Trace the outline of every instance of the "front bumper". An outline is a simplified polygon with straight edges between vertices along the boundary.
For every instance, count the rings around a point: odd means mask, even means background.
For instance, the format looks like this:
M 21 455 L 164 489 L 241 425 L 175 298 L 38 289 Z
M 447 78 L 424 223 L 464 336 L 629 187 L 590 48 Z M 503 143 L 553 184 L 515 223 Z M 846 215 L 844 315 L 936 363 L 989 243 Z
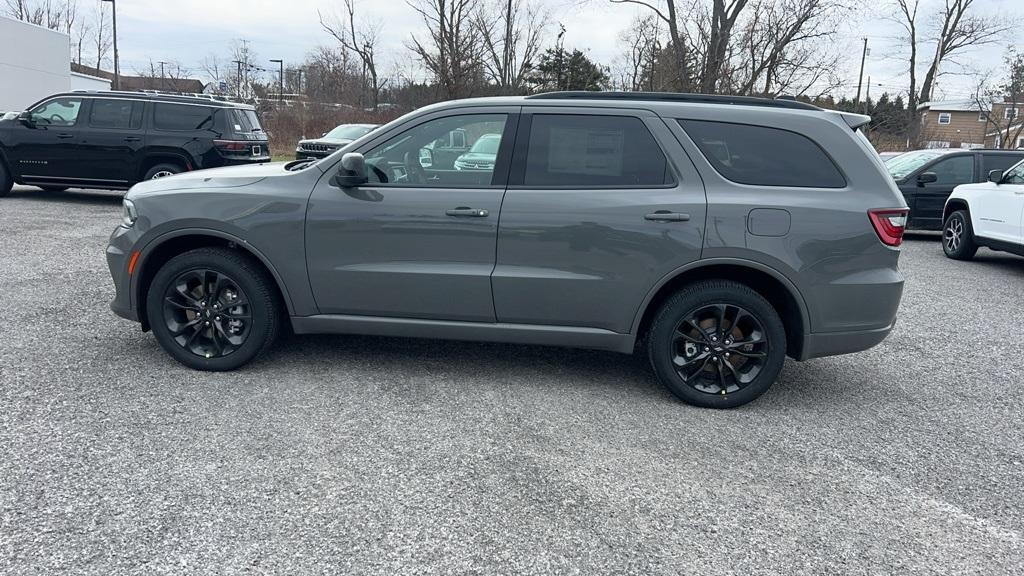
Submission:
M 119 225 L 111 235 L 106 252 L 106 258 L 115 289 L 115 295 L 110 304 L 111 310 L 117 315 L 128 320 L 139 321 L 139 315 L 132 302 L 131 291 L 131 276 L 128 271 L 128 266 L 130 261 L 135 238 L 132 230 Z

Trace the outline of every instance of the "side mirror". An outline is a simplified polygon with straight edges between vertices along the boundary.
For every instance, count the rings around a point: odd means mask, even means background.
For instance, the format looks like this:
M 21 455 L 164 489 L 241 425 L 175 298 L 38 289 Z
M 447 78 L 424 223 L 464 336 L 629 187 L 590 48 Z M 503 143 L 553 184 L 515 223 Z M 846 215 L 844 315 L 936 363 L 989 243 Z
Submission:
M 36 124 L 32 120 L 31 113 L 28 111 L 24 111 L 17 115 L 17 120 L 21 123 L 26 126 L 32 127 Z
M 938 178 L 934 172 L 924 172 L 919 175 L 917 179 L 918 184 L 922 185 L 937 182 Z
M 368 182 L 368 178 L 364 156 L 359 153 L 351 152 L 343 155 L 338 172 L 333 178 L 333 183 L 339 187 L 344 188 L 350 188 L 359 186 Z
M 988 181 L 996 184 L 1000 184 L 1002 182 L 1004 174 L 1002 170 L 991 170 L 988 174 Z

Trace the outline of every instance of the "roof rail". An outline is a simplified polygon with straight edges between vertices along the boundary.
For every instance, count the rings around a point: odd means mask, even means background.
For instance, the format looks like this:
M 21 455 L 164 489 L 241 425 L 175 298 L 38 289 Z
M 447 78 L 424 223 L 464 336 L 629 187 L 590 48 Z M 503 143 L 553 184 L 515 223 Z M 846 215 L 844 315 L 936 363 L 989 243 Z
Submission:
M 810 104 L 798 101 L 791 97 L 778 99 L 773 99 L 756 97 L 663 92 L 633 92 L 611 91 L 600 92 L 586 91 L 563 91 L 542 93 L 526 96 L 527 99 L 560 99 L 643 101 L 656 101 L 738 105 L 807 110 L 822 110 Z

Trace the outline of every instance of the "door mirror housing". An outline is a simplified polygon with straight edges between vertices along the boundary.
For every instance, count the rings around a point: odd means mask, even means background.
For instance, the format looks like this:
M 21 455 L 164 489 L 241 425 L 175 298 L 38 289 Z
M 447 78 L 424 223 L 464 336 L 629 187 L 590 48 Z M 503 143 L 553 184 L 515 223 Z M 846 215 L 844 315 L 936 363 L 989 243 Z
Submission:
M 937 182 L 938 178 L 936 173 L 932 172 L 925 172 L 918 175 L 917 182 L 921 185 Z
M 17 115 L 17 120 L 24 125 L 29 127 L 33 127 L 36 125 L 32 120 L 31 111 L 24 111 Z
M 1004 174 L 1002 170 L 991 170 L 988 174 L 988 181 L 993 183 L 998 184 L 1002 183 Z
M 343 155 L 341 160 L 339 169 L 333 178 L 334 184 L 342 188 L 350 188 L 359 186 L 368 182 L 368 176 L 364 157 L 361 153 L 351 152 Z

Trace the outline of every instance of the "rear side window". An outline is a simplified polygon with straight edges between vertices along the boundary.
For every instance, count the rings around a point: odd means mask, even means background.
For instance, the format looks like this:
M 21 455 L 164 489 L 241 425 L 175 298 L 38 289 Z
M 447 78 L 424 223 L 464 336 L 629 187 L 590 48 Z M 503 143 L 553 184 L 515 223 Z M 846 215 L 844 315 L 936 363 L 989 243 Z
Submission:
M 1024 158 L 1024 154 L 1019 155 L 1005 154 L 982 154 L 982 160 L 983 168 L 982 172 L 983 176 L 988 174 L 991 170 L 1000 170 L 1005 172 L 1011 167 Z
M 159 130 L 182 131 L 213 129 L 213 110 L 204 106 L 160 103 L 156 103 L 154 109 L 154 127 Z
M 846 186 L 846 180 L 836 165 L 818 144 L 806 137 L 791 131 L 761 126 L 680 119 L 679 123 L 695 143 L 711 165 L 724 177 L 736 183 L 761 186 L 832 188 L 842 188 Z
M 533 116 L 523 185 L 535 187 L 628 187 L 661 186 L 672 181 L 664 154 L 643 122 L 636 117 L 589 115 L 557 115 L 539 114 Z
M 936 174 L 937 179 L 935 183 L 930 184 L 930 186 L 954 186 L 974 182 L 974 156 L 969 154 L 942 159 L 925 169 L 925 172 L 931 172 Z
M 136 129 L 141 126 L 143 103 L 129 100 L 111 99 L 93 99 L 89 118 L 89 126 L 98 128 L 119 129 Z

